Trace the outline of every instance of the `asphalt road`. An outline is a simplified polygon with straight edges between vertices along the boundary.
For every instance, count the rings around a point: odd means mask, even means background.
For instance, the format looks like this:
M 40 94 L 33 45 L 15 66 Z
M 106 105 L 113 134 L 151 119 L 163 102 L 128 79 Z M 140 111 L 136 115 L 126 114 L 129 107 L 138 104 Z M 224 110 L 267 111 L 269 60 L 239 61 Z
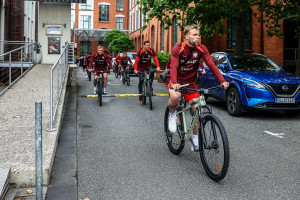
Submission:
M 190 199 L 272 199 L 300 199 L 300 163 L 299 159 L 300 149 L 300 117 L 287 117 L 279 112 L 252 112 L 237 118 L 228 115 L 223 103 L 209 98 L 207 102 L 213 106 L 213 112 L 221 119 L 227 132 L 230 148 L 231 159 L 228 174 L 221 182 L 217 183 L 209 179 L 205 173 L 200 160 L 199 154 L 190 151 L 190 146 L 188 142 L 182 153 L 178 156 L 173 155 L 167 147 L 163 130 L 163 123 L 164 111 L 167 104 L 168 97 L 153 97 L 154 110 L 149 110 L 149 104 L 143 105 L 137 101 L 137 97 L 105 97 L 102 108 L 98 105 L 97 98 L 85 98 L 93 92 L 92 82 L 87 81 L 81 70 L 74 73 L 77 80 L 77 110 L 78 126 L 77 139 L 78 183 L 78 199 L 88 198 L 91 200 L 106 199 L 126 199 L 130 200 L 141 199 L 173 199 L 177 200 Z M 107 90 L 109 94 L 137 94 L 138 77 L 131 77 L 131 86 L 123 85 L 112 73 L 109 77 L 109 83 Z M 167 93 L 165 85 L 154 81 L 154 93 Z

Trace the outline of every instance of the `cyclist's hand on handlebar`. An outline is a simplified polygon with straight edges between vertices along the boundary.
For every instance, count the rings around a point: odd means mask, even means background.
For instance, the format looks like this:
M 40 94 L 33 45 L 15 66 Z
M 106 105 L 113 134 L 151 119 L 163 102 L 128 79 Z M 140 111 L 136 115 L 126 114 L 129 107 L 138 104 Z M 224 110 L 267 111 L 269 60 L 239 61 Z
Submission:
M 159 71 L 160 69 L 160 67 L 157 67 L 156 70 Z
M 173 84 L 172 87 L 174 90 L 179 90 L 181 86 L 180 84 Z
M 229 83 L 227 82 L 223 82 L 221 85 L 225 88 L 223 89 L 227 89 L 229 87 Z
M 137 74 L 139 72 L 136 70 L 134 70 L 134 73 Z

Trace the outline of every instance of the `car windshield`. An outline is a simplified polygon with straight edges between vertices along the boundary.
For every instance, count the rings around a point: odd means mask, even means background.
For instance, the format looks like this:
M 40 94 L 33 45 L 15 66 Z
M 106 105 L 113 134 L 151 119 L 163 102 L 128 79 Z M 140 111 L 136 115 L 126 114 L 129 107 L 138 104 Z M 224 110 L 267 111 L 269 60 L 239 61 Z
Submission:
M 281 68 L 274 62 L 268 58 L 264 56 L 260 55 L 228 55 L 229 60 L 231 65 L 234 70 L 239 70 L 258 71 L 277 71 L 277 72 L 281 71 Z

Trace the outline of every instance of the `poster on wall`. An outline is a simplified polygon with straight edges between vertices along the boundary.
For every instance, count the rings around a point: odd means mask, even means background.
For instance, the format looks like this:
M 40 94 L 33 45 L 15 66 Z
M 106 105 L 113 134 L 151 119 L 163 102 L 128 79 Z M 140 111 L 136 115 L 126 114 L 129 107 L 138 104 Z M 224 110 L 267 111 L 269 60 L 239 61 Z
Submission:
M 46 28 L 46 34 L 49 35 L 62 35 L 62 25 L 47 25 Z
M 48 54 L 60 54 L 60 42 L 61 38 L 59 37 L 48 37 Z

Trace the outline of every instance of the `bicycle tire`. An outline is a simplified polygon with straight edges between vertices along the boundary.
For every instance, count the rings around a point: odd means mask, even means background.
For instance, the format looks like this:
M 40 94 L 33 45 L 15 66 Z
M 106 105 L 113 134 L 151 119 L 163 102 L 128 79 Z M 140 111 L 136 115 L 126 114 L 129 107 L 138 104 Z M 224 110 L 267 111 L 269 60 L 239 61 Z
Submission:
M 148 86 L 148 92 L 147 90 L 149 99 L 150 110 L 153 110 L 152 99 L 152 94 L 151 89 L 152 87 L 150 83 Z
M 125 72 L 124 71 L 122 75 L 121 73 L 122 79 L 122 83 L 125 84 L 126 78 Z
M 142 102 L 144 104 L 146 104 L 147 94 L 147 84 L 145 83 L 143 83 L 143 86 L 142 99 L 143 97 Z M 146 81 L 145 79 L 144 81 Z
M 164 128 L 166 140 L 168 147 L 171 152 L 176 155 L 179 155 L 182 151 L 185 145 L 184 137 L 183 132 L 183 128 L 181 123 L 183 122 L 181 113 L 178 115 L 177 134 L 173 133 L 170 132 L 168 128 L 169 109 L 168 105 L 165 112 L 164 123 Z M 178 110 L 179 112 L 179 109 Z
M 100 80 L 98 92 L 99 106 L 102 106 L 102 100 L 103 88 L 103 84 L 102 80 Z
M 130 86 L 130 79 L 129 72 L 127 72 L 127 86 Z
M 213 180 L 217 182 L 222 180 L 226 176 L 229 166 L 230 154 L 229 149 L 229 145 L 227 137 L 226 132 L 220 120 L 216 116 L 211 114 L 204 115 L 203 128 L 202 130 L 200 126 L 199 149 L 200 156 L 202 163 L 203 167 L 207 175 Z M 207 144 L 212 148 L 205 148 L 203 142 L 201 131 L 205 131 L 204 132 Z M 212 131 L 214 131 L 217 139 L 216 140 Z

